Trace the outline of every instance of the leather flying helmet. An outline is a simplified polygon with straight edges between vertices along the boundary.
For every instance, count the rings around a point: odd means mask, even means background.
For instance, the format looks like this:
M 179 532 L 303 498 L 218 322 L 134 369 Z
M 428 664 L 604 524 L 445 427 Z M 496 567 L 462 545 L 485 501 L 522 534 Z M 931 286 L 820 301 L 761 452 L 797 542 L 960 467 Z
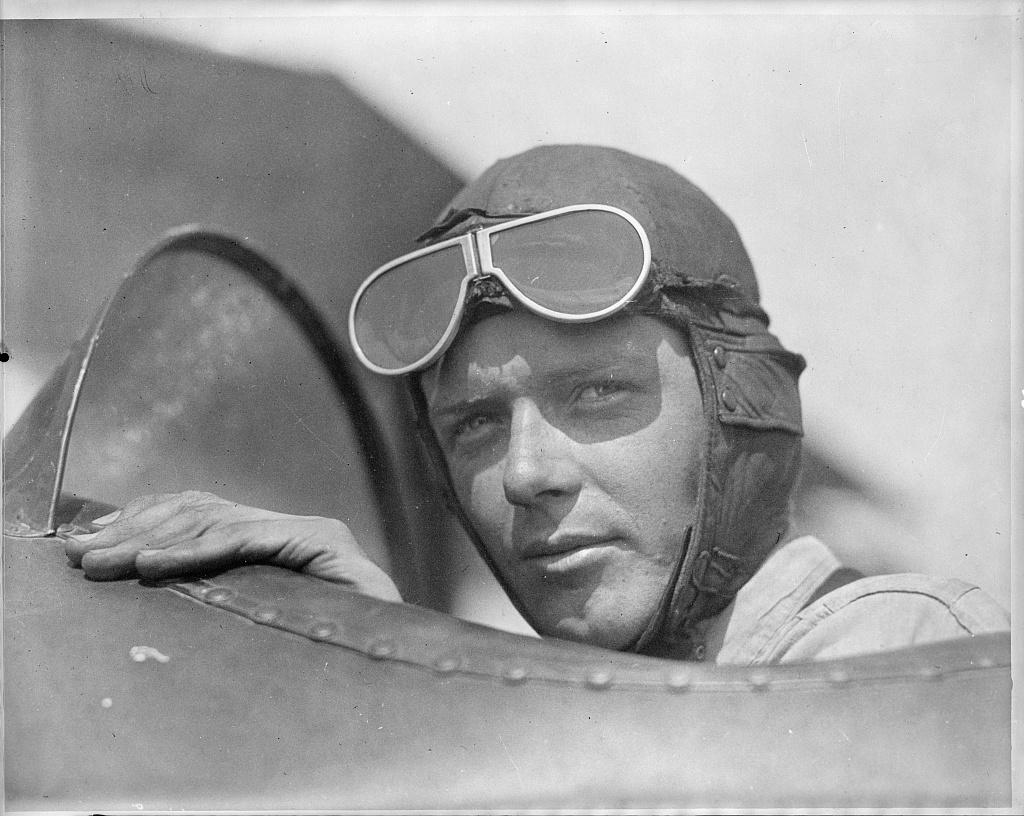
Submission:
M 426 246 L 515 218 L 578 204 L 603 204 L 630 213 L 644 228 L 650 241 L 650 272 L 643 286 L 623 312 L 654 316 L 675 326 L 688 341 L 701 390 L 706 436 L 696 512 L 686 541 L 681 542 L 676 569 L 659 608 L 631 648 L 647 654 L 700 659 L 703 653 L 699 623 L 721 612 L 788 531 L 789 499 L 799 471 L 802 428 L 797 380 L 806 363 L 800 355 L 787 351 L 768 330 L 769 319 L 759 304 L 759 289 L 750 259 L 732 222 L 701 190 L 669 167 L 614 149 L 591 146 L 542 146 L 498 162 L 460 192 L 420 242 Z M 532 617 L 492 563 L 455 498 L 440 450 L 430 428 L 417 374 L 408 378 L 417 407 L 421 436 L 438 471 L 450 503 L 479 550 L 528 622 Z M 462 318 L 462 327 L 497 309 L 517 308 L 514 301 L 493 278 L 473 282 Z

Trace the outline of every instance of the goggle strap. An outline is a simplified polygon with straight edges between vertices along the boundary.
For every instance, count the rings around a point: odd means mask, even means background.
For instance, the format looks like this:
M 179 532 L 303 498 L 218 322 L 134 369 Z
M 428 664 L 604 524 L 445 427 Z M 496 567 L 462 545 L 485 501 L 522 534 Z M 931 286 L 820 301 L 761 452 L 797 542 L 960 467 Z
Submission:
M 450 210 L 444 218 L 415 239 L 415 243 L 421 243 L 439 238 L 469 218 L 476 217 L 499 221 L 516 219 L 541 213 L 537 212 L 521 212 L 494 214 L 480 208 L 465 208 L 457 210 Z

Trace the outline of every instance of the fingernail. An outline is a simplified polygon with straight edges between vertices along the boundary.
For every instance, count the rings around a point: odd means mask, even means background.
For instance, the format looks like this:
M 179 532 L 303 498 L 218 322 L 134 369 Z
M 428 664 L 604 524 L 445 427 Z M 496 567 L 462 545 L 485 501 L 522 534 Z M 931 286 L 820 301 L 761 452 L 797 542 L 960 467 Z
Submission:
M 108 524 L 116 520 L 120 516 L 122 511 L 119 509 L 92 520 L 92 524 L 99 525 L 103 525 Z
M 77 541 L 89 541 L 100 533 L 96 532 L 92 533 L 77 533 L 69 535 L 67 537 Z

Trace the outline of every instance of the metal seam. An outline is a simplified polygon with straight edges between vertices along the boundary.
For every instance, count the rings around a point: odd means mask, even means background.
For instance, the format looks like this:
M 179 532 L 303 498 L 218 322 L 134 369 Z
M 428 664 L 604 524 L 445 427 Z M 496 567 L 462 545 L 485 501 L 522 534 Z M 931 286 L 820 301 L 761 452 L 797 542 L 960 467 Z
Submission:
M 916 670 L 859 677 L 845 669 L 822 664 L 822 677 L 771 677 L 770 667 L 752 666 L 745 675 L 723 680 L 710 680 L 697 677 L 682 663 L 678 669 L 652 665 L 650 679 L 622 676 L 623 668 L 591 664 L 574 666 L 561 677 L 551 676 L 550 668 L 537 673 L 530 671 L 530 660 L 495 658 L 493 668 L 476 665 L 465 654 L 452 651 L 450 644 L 440 645 L 436 656 L 421 658 L 403 653 L 399 642 L 392 634 L 383 632 L 367 633 L 362 644 L 357 643 L 343 622 L 275 604 L 264 603 L 229 586 L 204 579 L 166 584 L 165 588 L 204 605 L 230 612 L 254 624 L 282 630 L 316 643 L 324 643 L 359 653 L 374 661 L 390 661 L 423 670 L 439 677 L 472 677 L 500 681 L 508 685 L 540 684 L 576 687 L 594 692 L 661 690 L 671 694 L 726 693 L 770 694 L 772 690 L 808 691 L 876 685 L 925 679 L 934 682 L 968 673 L 1005 671 L 1007 667 L 991 656 L 983 655 L 972 665 L 943 669 Z

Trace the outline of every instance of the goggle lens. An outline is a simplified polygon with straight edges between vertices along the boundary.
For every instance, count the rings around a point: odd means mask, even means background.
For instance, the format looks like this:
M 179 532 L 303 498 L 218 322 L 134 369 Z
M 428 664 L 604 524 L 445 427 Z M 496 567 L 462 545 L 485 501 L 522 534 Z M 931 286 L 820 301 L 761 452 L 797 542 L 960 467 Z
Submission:
M 401 374 L 428 367 L 445 349 L 456 331 L 470 280 L 492 275 L 529 310 L 554 320 L 576 322 L 599 319 L 620 309 L 640 288 L 650 267 L 650 246 L 641 225 L 624 211 L 602 205 L 576 205 L 484 228 L 402 257 L 380 268 L 364 282 L 354 298 L 349 321 L 350 339 L 363 364 L 382 374 Z
M 636 227 L 615 213 L 602 210 L 572 212 L 493 233 L 489 236 L 492 262 L 529 301 L 561 315 L 587 315 L 599 312 L 623 299 L 636 282 L 644 263 L 644 247 Z
M 454 245 L 412 259 L 392 268 L 366 289 L 354 304 L 352 320 L 358 345 L 364 355 L 377 367 L 391 371 L 407 368 L 427 356 L 442 339 L 459 305 L 466 272 L 462 246 Z

